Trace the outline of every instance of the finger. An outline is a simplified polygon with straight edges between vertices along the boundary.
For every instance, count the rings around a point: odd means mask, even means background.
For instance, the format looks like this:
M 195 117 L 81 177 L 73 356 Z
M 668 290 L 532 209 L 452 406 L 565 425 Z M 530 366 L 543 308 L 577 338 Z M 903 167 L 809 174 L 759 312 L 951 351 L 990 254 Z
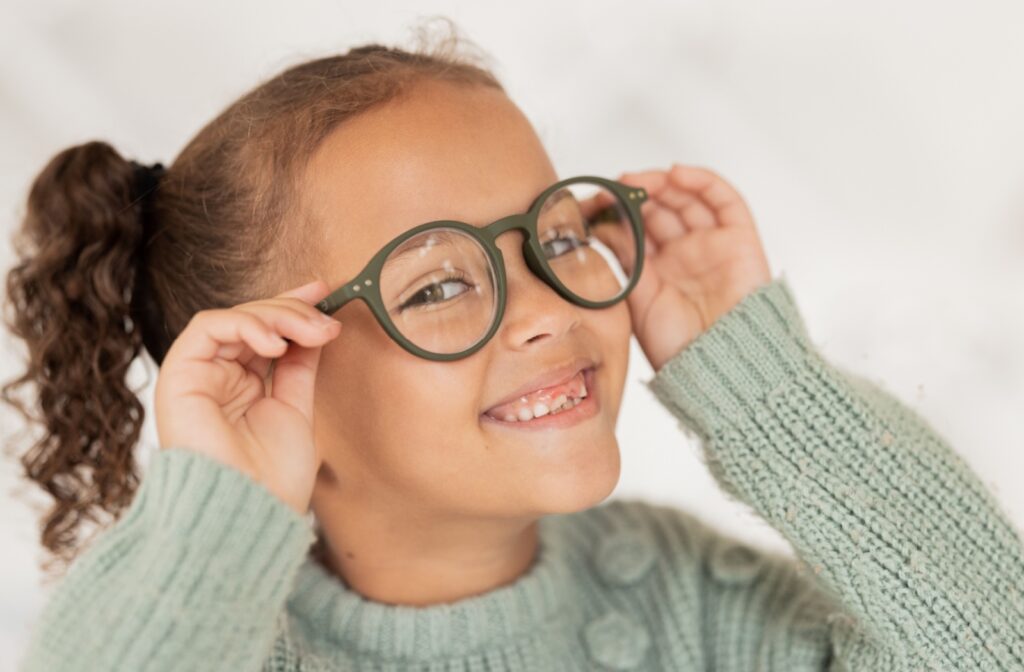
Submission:
M 213 357 L 235 361 L 262 378 L 266 378 L 274 357 L 258 353 L 244 342 L 221 344 Z M 236 310 L 252 312 L 248 305 L 243 304 L 235 307 Z M 272 329 L 273 334 L 280 336 L 277 330 Z M 304 318 L 308 320 L 309 316 L 299 313 Z M 286 337 L 284 341 L 291 342 Z M 259 312 L 255 313 L 259 318 Z
M 753 223 L 753 216 L 745 201 L 736 189 L 715 172 L 705 168 L 674 163 L 668 174 L 671 183 L 681 189 L 688 190 L 697 195 L 715 215 L 720 226 L 745 226 Z
M 259 354 L 245 343 L 233 343 L 219 346 L 215 358 L 235 361 L 262 379 L 266 378 L 272 362 L 274 361 L 273 357 Z
M 176 356 L 204 361 L 210 361 L 216 356 L 221 346 L 244 342 L 257 354 L 271 358 L 279 357 L 285 353 L 288 345 L 282 336 L 304 345 L 319 345 L 335 335 L 341 324 L 335 320 L 325 323 L 327 327 L 315 325 L 293 308 L 270 304 L 244 304 L 233 308 L 203 310 L 195 314 L 181 335 L 172 346 Z
M 286 291 L 272 297 L 246 302 L 238 306 L 249 306 L 261 304 L 273 304 L 290 306 L 301 311 L 310 317 L 315 317 L 323 312 L 313 305 L 329 294 L 329 288 L 326 283 L 319 279 L 303 285 Z
M 328 317 L 311 305 L 288 298 L 289 303 L 277 302 L 273 299 L 263 301 L 236 306 L 232 310 L 252 314 L 260 318 L 276 333 L 292 341 L 307 346 L 319 345 L 323 343 L 322 335 L 327 331 L 333 332 L 341 322 Z
M 275 362 L 271 385 L 271 397 L 298 409 L 311 425 L 313 421 L 315 386 L 318 367 L 323 349 L 322 345 L 311 347 L 292 345 L 285 354 Z
M 223 344 L 218 347 L 214 357 L 236 361 L 261 378 L 266 378 L 274 356 L 265 353 L 259 354 L 247 342 L 241 342 Z M 284 299 L 291 307 L 304 306 L 320 300 L 328 291 L 328 286 L 322 280 L 318 279 L 286 291 L 272 298 L 248 302 L 235 307 L 242 309 L 260 302 L 272 302 Z M 307 309 L 307 316 L 312 316 L 319 312 L 315 308 L 311 307 Z
M 249 313 L 233 309 L 207 309 L 195 313 L 177 339 L 173 342 L 167 355 L 168 359 L 180 357 L 187 360 L 210 361 L 220 354 L 225 355 L 233 354 L 241 355 L 245 349 L 234 347 L 221 351 L 221 346 L 235 346 L 245 343 L 254 353 L 270 358 L 278 357 L 286 352 L 287 344 L 284 339 L 258 317 Z
M 656 199 L 644 204 L 651 206 L 644 213 L 643 217 L 645 229 L 659 245 L 664 244 L 675 238 L 685 235 L 686 227 L 679 213 Z
M 665 182 L 656 190 L 650 193 L 651 198 L 643 204 L 642 209 L 646 219 L 649 219 L 653 234 L 656 239 L 663 242 L 682 235 L 689 231 L 701 228 L 711 228 L 718 224 L 716 215 L 703 201 L 698 194 L 687 191 L 669 181 L 667 172 L 662 172 Z
M 667 171 L 650 170 L 636 173 L 624 173 L 618 180 L 629 185 L 647 189 L 649 198 L 641 205 L 641 211 L 645 221 L 645 226 L 656 241 L 663 244 L 674 238 L 684 235 L 688 230 L 716 225 L 716 220 L 710 211 L 697 196 L 685 192 L 669 183 Z
M 677 214 L 687 232 L 703 228 L 712 228 L 718 225 L 718 220 L 712 209 L 696 194 L 682 190 L 670 183 L 658 193 L 657 202 L 666 206 Z
M 640 205 L 642 217 L 646 220 L 661 208 L 654 198 L 664 187 L 667 182 L 667 171 L 653 169 L 645 171 L 624 172 L 617 179 L 617 181 L 632 187 L 642 188 L 647 192 L 648 198 Z M 678 232 L 670 228 L 665 230 L 658 230 L 653 232 L 656 238 L 663 234 L 671 236 Z M 656 230 L 663 224 L 656 223 Z
M 287 352 L 287 348 L 280 354 L 271 354 L 256 352 L 247 342 L 240 342 L 220 345 L 214 357 L 227 360 L 233 360 L 262 379 L 266 379 L 274 360 Z M 286 346 L 292 343 L 288 338 L 284 338 Z M 279 336 L 275 331 L 271 330 L 272 335 Z

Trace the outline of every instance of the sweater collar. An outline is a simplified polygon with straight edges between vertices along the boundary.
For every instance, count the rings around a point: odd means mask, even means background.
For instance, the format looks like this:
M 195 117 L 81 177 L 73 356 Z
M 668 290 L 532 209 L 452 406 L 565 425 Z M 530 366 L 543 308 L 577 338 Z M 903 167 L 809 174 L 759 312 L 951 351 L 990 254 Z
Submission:
M 552 621 L 563 617 L 575 607 L 572 585 L 573 579 L 565 534 L 557 528 L 565 515 L 556 513 L 538 519 L 538 553 L 531 568 L 512 582 L 486 592 L 449 603 L 425 606 L 393 605 L 367 599 L 350 588 L 309 555 L 300 566 L 295 586 L 288 599 L 288 610 L 307 634 L 340 647 L 350 655 L 370 655 L 378 659 L 428 659 L 452 657 L 496 646 L 546 629 Z

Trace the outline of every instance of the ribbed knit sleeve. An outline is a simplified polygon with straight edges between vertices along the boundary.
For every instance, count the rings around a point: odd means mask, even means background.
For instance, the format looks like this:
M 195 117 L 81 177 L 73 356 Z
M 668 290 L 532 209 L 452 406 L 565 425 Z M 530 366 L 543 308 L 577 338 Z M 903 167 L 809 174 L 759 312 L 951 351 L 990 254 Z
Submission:
M 724 491 L 755 509 L 791 543 L 798 556 L 798 572 L 782 573 L 788 581 L 756 584 L 760 595 L 746 595 L 748 604 L 709 630 L 716 637 L 740 641 L 739 634 L 757 632 L 765 670 L 1024 670 L 1024 549 L 1019 535 L 976 475 L 924 419 L 877 385 L 829 364 L 811 343 L 784 274 L 745 297 L 658 371 L 648 386 L 682 424 L 700 438 L 705 463 Z M 765 603 L 779 608 L 758 609 Z
M 274 645 L 275 626 L 300 565 L 315 538 L 310 522 L 245 474 L 192 450 L 167 448 L 154 455 L 131 505 L 114 525 L 100 534 L 86 551 L 74 561 L 54 589 L 35 626 L 22 668 L 25 672 L 211 670 L 258 671 Z

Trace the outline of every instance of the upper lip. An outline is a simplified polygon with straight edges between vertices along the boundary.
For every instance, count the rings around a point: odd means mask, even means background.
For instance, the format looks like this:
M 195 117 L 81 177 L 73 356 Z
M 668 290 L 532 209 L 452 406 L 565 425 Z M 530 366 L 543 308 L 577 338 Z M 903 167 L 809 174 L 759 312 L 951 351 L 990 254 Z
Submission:
M 576 357 L 563 364 L 548 369 L 542 374 L 530 380 L 519 387 L 512 393 L 491 405 L 485 413 L 496 407 L 515 400 L 537 390 L 566 382 L 573 377 L 580 371 L 595 366 L 595 362 L 590 357 Z

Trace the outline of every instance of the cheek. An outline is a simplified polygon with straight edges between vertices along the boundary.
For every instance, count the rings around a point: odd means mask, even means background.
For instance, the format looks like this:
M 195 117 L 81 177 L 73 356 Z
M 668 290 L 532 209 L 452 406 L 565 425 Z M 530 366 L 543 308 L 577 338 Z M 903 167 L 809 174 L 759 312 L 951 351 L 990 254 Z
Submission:
M 340 347 L 323 354 L 318 384 L 318 410 L 324 418 L 319 430 L 339 467 L 352 469 L 374 480 L 410 493 L 428 490 L 431 482 L 445 482 L 444 474 L 458 469 L 470 445 L 479 445 L 479 431 L 476 414 L 479 403 L 478 382 L 483 375 L 456 363 L 438 363 L 419 359 L 399 349 Z
M 602 380 L 604 387 L 604 398 L 608 404 L 607 408 L 613 417 L 617 415 L 627 374 L 632 330 L 630 315 L 627 304 L 623 301 L 609 308 L 592 312 L 588 326 L 597 337 L 603 360 L 604 373 Z
M 376 444 L 371 455 L 366 456 L 375 479 L 403 499 L 409 499 L 427 507 L 462 508 L 468 502 L 486 501 L 493 486 L 495 464 L 480 430 L 477 410 L 480 404 L 476 381 L 464 379 L 457 374 L 458 365 L 446 364 L 454 370 L 443 372 L 406 371 L 399 379 L 405 382 L 389 391 L 374 387 L 379 400 L 373 411 L 379 420 L 367 428 Z

